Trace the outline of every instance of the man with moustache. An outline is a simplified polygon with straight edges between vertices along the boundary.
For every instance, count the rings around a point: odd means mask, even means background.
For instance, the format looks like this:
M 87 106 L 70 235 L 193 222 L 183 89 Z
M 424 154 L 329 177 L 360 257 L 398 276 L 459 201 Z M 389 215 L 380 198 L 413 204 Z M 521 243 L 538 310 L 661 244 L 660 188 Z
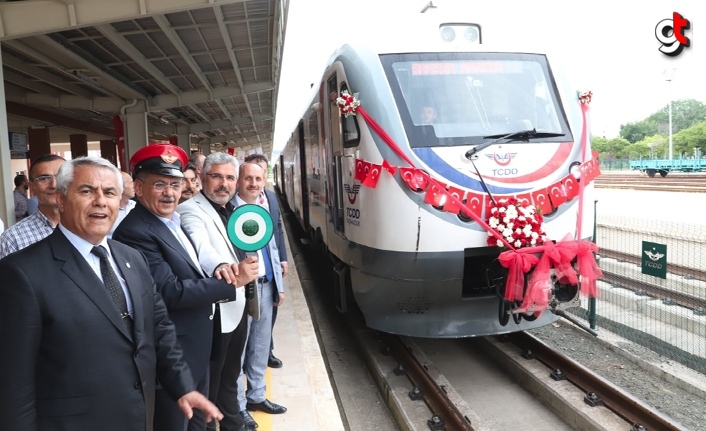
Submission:
M 168 391 L 187 417 L 192 417 L 194 407 L 203 410 L 208 420 L 221 417 L 220 412 L 201 394 L 194 390 L 195 386 L 161 296 L 156 291 L 144 256 L 130 247 L 106 237 L 116 218 L 122 189 L 120 173 L 109 161 L 96 157 L 81 157 L 64 163 L 56 176 L 57 202 L 60 214 L 60 225 L 48 237 L 0 261 L 0 353 L 0 430 L 65 431 L 152 431 L 155 384 L 157 380 Z
M 275 228 L 274 236 L 278 250 L 280 264 L 282 272 L 282 277 L 286 277 L 288 270 L 287 256 L 281 217 L 281 213 L 278 200 L 274 192 L 263 186 L 261 195 L 258 200 L 258 204 L 264 207 L 270 214 L 273 220 Z M 251 154 L 244 158 L 244 163 L 256 163 L 265 171 L 265 184 L 268 171 L 268 161 L 267 157 L 261 154 Z M 269 368 L 282 368 L 283 362 L 273 354 L 274 344 L 272 336 L 268 361 Z M 272 333 L 275 324 L 278 310 L 278 303 L 275 303 L 272 312 Z
M 180 198 L 179 199 L 179 203 L 182 203 L 187 200 L 191 198 L 200 190 L 196 168 L 193 164 L 188 164 L 183 172 L 184 180 Z
M 178 206 L 177 211 L 181 215 L 182 226 L 192 237 L 202 269 L 209 275 L 217 272 L 220 264 L 237 262 L 246 258 L 244 253 L 233 246 L 227 234 L 227 222 L 234 210 L 230 200 L 234 196 L 238 174 L 238 161 L 226 153 L 211 153 L 204 162 L 201 192 Z M 221 322 L 220 334 L 214 334 L 214 350 L 212 355 L 209 397 L 221 410 L 224 416 L 223 420 L 219 421 L 220 431 L 230 431 L 250 430 L 254 429 L 244 423 L 246 419 L 253 420 L 246 411 L 240 412 L 238 405 L 237 379 L 242 367 L 241 359 L 247 336 L 247 315 L 244 311 L 246 303 L 239 298 L 244 298 L 244 287 L 238 287 L 238 301 L 220 304 L 216 314 Z M 249 260 L 257 259 L 249 256 Z
M 52 233 L 59 222 L 59 212 L 56 200 L 57 191 L 56 186 L 56 176 L 65 159 L 55 154 L 46 154 L 38 157 L 32 162 L 29 173 L 30 177 L 29 186 L 38 200 L 38 211 L 7 229 L 0 237 L 0 258 L 22 249 L 44 238 Z
M 248 335 L 243 360 L 242 370 L 247 378 L 247 392 L 245 389 L 242 375 L 238 378 L 239 392 L 238 402 L 240 410 L 261 411 L 270 414 L 281 414 L 287 411 L 286 407 L 274 403 L 266 398 L 266 392 L 265 373 L 268 366 L 268 359 L 270 352 L 272 325 L 272 314 L 273 306 L 280 306 L 285 299 L 281 269 L 276 241 L 273 237 L 267 245 L 257 252 L 261 263 L 257 287 L 260 299 L 258 321 L 248 317 Z M 265 171 L 257 163 L 246 163 L 241 166 L 237 184 L 237 193 L 231 201 L 235 207 L 247 204 L 258 204 L 265 184 Z M 249 421 L 251 426 L 257 426 L 251 417 Z
M 158 291 L 164 300 L 177 332 L 179 342 L 196 383 L 198 391 L 208 397 L 208 369 L 214 328 L 212 304 L 236 300 L 236 285 L 243 285 L 257 277 L 257 264 L 224 265 L 215 271 L 215 278 L 206 277 L 202 270 L 190 237 L 182 229 L 179 215 L 175 212 L 181 192 L 183 177 L 181 168 L 186 162 L 186 153 L 178 146 L 157 144 L 140 149 L 131 158 L 130 165 L 135 177 L 135 191 L 138 201 L 135 208 L 116 230 L 113 238 L 142 252 L 146 257 Z M 207 429 L 201 413 L 197 412 L 188 422 L 166 390 L 156 389 L 154 431 L 194 431 Z

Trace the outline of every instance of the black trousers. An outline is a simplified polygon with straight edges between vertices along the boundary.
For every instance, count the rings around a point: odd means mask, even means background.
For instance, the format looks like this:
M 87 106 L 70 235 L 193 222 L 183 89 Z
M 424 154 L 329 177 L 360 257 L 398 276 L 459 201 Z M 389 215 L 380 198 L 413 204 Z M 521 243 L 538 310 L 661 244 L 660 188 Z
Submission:
M 175 400 L 163 389 L 157 389 L 155 393 L 155 411 L 153 425 L 155 431 L 206 431 L 206 426 L 205 417 L 202 411 L 198 409 L 193 409 L 193 415 L 191 420 L 187 420 L 187 418 L 179 408 Z M 197 384 L 196 390 L 206 396 L 208 396 L 209 374 L 207 371 L 205 375 Z M 215 427 L 215 421 L 211 422 Z
M 239 431 L 244 424 L 239 412 L 237 380 L 242 368 L 241 358 L 247 339 L 247 310 L 245 310 L 239 324 L 233 332 L 220 334 L 220 343 L 213 343 L 218 345 L 219 349 L 211 358 L 210 369 L 210 379 L 209 398 L 221 411 L 224 417 L 219 423 L 221 431 Z M 208 424 L 208 430 L 215 430 L 215 420 Z

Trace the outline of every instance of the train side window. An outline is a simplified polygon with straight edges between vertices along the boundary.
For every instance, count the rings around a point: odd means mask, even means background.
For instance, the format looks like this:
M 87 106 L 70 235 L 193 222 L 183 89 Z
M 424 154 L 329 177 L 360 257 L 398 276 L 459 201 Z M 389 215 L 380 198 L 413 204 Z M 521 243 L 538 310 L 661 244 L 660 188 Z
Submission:
M 347 116 L 340 115 L 341 122 L 341 126 L 343 138 L 343 148 L 350 148 L 357 147 L 360 142 L 360 133 L 356 115 L 351 115 Z M 339 94 L 349 90 L 347 86 L 344 82 L 340 88 Z

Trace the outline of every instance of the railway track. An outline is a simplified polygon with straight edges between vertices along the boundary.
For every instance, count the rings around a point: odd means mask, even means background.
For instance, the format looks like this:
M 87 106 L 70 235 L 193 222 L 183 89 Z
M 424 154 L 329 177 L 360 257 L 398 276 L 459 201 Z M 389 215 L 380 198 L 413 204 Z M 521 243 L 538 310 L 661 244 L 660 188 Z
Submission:
M 697 173 L 692 174 L 672 173 L 665 177 L 659 177 L 649 178 L 646 174 L 634 173 L 605 173 L 594 180 L 595 186 L 601 188 L 626 189 L 657 191 L 682 192 L 690 192 L 701 193 L 706 192 L 706 175 Z
M 562 353 L 553 349 L 532 335 L 521 332 L 503 336 L 456 340 L 428 340 L 434 343 L 474 343 L 474 350 L 488 359 L 491 367 L 500 367 L 502 374 L 512 376 L 517 382 L 511 392 L 519 394 L 511 396 L 496 394 L 497 388 L 483 388 L 479 383 L 474 390 L 487 392 L 486 397 L 500 397 L 490 402 L 504 405 L 509 409 L 528 409 L 521 400 L 528 395 L 548 408 L 551 413 L 568 425 L 567 429 L 598 430 L 612 429 L 651 430 L 685 430 L 681 425 Z M 433 430 L 460 431 L 505 429 L 496 427 L 488 419 L 484 408 L 466 400 L 454 386 L 453 378 L 444 376 L 416 343 L 420 340 L 381 333 L 365 328 L 361 315 L 349 313 L 346 318 L 351 331 L 355 337 L 371 373 L 401 430 Z M 466 360 L 462 357 L 455 357 L 452 361 L 462 367 Z M 469 373 L 486 374 L 492 371 L 482 371 L 469 369 Z M 455 355 L 453 348 L 448 347 L 449 355 Z
M 522 332 L 499 337 L 461 341 L 473 342 L 483 346 L 483 354 L 492 357 L 492 365 L 501 367 L 504 374 L 513 376 L 518 382 L 515 392 L 528 391 L 569 425 L 569 429 L 597 430 L 602 429 L 665 430 L 684 430 L 682 426 L 565 355 L 553 349 L 532 335 Z M 444 430 L 449 431 L 492 430 L 496 429 L 473 404 L 465 402 L 445 376 L 439 374 L 434 365 L 423 355 L 413 339 L 382 334 L 375 342 L 362 339 L 358 343 L 369 350 L 363 353 L 369 357 L 370 371 L 376 374 L 379 387 L 403 430 Z M 504 403 L 508 409 L 521 409 L 525 407 L 499 398 L 496 403 Z M 408 378 L 408 387 L 400 390 L 400 376 Z M 494 397 L 495 388 L 487 388 L 489 397 Z M 389 357 L 398 364 L 391 368 Z M 380 355 L 378 351 L 382 352 L 383 364 L 377 359 Z M 463 363 L 463 358 L 455 358 L 459 364 Z M 435 340 L 439 342 L 454 342 L 450 340 Z M 364 336 L 364 332 L 357 331 L 358 336 Z M 510 398 L 520 400 L 520 395 Z M 571 383 L 569 390 L 565 382 Z

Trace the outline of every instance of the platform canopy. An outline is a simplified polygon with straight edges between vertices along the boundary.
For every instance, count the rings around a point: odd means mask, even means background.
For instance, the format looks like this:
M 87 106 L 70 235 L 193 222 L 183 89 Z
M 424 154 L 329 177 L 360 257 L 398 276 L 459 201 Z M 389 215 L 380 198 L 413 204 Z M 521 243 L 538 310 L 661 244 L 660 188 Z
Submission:
M 0 38 L 9 127 L 51 126 L 52 142 L 74 133 L 86 133 L 91 140 L 114 138 L 113 117 L 120 114 L 146 112 L 150 139 L 167 141 L 170 135 L 188 136 L 194 149 L 210 144 L 213 151 L 227 147 L 245 151 L 261 148 L 264 154 L 271 155 L 277 87 L 286 21 L 287 0 L 22 0 L 0 2 Z

